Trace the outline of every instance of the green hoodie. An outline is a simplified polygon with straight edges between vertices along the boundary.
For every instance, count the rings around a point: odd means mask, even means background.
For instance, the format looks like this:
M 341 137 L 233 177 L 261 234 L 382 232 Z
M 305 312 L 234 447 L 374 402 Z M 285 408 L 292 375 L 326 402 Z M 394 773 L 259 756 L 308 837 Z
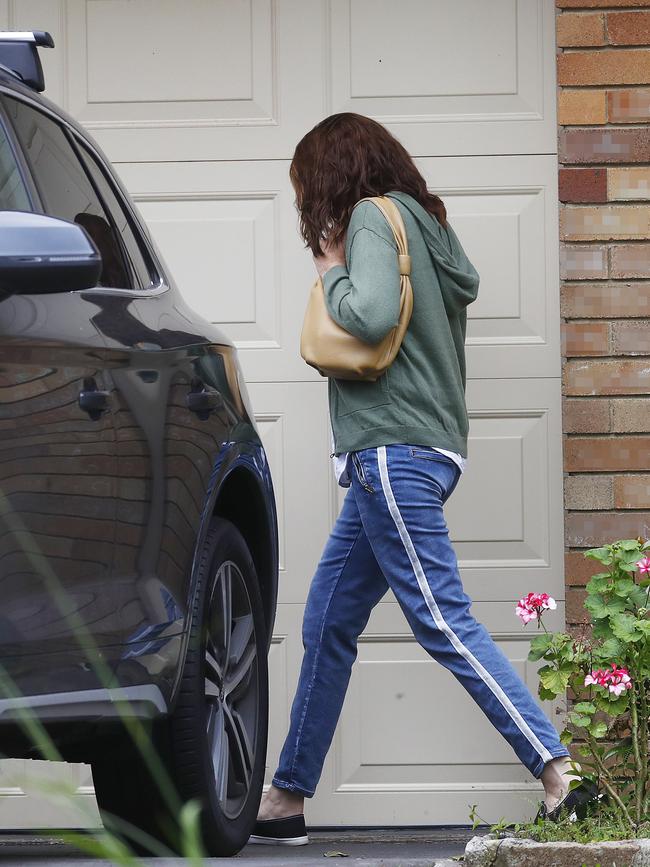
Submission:
M 386 194 L 396 202 L 404 220 L 412 263 L 411 276 L 414 300 L 412 317 L 399 352 L 387 372 L 375 382 L 329 379 L 329 403 L 335 454 L 394 443 L 404 443 L 448 449 L 467 457 L 468 420 L 465 401 L 466 370 L 464 348 L 467 307 L 477 296 L 479 276 L 449 223 L 446 229 L 409 194 L 393 191 Z M 328 312 L 344 329 L 370 344 L 378 342 L 399 322 L 399 275 L 396 245 L 391 230 L 379 209 L 370 201 L 360 202 L 352 212 L 345 244 L 347 266 L 334 266 L 325 273 L 323 281 Z

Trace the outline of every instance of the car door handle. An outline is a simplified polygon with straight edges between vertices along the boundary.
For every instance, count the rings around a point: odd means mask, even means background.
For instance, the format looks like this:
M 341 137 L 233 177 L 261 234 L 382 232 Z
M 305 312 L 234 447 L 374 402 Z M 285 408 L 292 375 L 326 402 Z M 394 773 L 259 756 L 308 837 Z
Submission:
M 101 414 L 109 408 L 110 392 L 106 391 L 98 390 L 93 380 L 83 382 L 85 387 L 79 392 L 78 401 L 80 408 L 89 415 L 91 419 L 96 420 L 100 418 Z
M 200 419 L 206 420 L 211 412 L 220 409 L 224 407 L 224 402 L 220 393 L 215 390 L 209 390 L 204 387 L 199 390 L 190 391 L 186 396 L 186 403 L 189 410 L 197 414 Z

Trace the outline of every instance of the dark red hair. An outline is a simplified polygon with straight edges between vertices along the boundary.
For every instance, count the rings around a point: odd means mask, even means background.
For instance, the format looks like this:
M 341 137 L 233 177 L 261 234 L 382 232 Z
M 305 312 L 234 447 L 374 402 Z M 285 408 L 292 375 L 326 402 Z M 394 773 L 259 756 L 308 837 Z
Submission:
M 296 204 L 300 214 L 300 232 L 306 244 L 316 256 L 322 253 L 320 244 L 325 238 L 334 243 L 343 240 L 354 205 L 364 197 L 382 195 L 392 190 L 405 192 L 411 195 L 446 227 L 446 209 L 441 199 L 427 190 L 426 183 L 405 148 L 384 126 L 372 119 L 355 113 L 338 113 L 325 118 L 303 137 L 296 147 L 290 168 L 290 176 L 296 195 Z

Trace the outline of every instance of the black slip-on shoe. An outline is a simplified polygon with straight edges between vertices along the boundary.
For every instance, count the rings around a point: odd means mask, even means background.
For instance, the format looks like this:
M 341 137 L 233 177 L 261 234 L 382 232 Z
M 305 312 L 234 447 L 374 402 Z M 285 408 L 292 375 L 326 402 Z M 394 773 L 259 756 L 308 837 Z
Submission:
M 249 839 L 248 843 L 257 844 L 295 846 L 305 845 L 309 842 L 303 813 L 293 816 L 276 819 L 258 820 Z
M 565 814 L 572 822 L 586 817 L 590 805 L 594 805 L 604 797 L 599 794 L 597 786 L 589 780 L 583 780 L 580 785 L 569 791 L 561 801 L 549 810 L 544 802 L 541 803 L 534 821 L 545 820 L 556 822 Z

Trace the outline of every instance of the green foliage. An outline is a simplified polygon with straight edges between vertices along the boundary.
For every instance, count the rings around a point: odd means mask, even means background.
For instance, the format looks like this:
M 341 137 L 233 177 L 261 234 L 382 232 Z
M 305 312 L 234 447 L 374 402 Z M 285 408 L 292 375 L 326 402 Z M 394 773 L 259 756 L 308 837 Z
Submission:
M 567 745 L 576 741 L 579 754 L 584 757 L 582 776 L 594 781 L 607 796 L 607 806 L 599 804 L 596 816 L 582 823 L 559 824 L 547 829 L 522 826 L 524 832 L 535 839 L 593 840 L 648 836 L 650 809 L 649 735 L 650 731 L 650 579 L 637 565 L 646 557 L 650 557 L 650 542 L 639 539 L 622 540 L 586 551 L 584 556 L 598 561 L 609 569 L 593 576 L 587 584 L 585 606 L 591 620 L 589 637 L 577 639 L 565 633 L 548 633 L 540 619 L 544 631 L 532 640 L 528 659 L 545 663 L 539 668 L 539 694 L 542 699 L 555 699 L 571 689 L 576 701 L 566 714 L 566 725 L 560 740 Z M 609 679 L 606 684 L 585 684 L 585 677 L 599 670 L 614 674 L 613 666 L 628 673 L 631 688 L 616 687 L 616 681 Z
M 573 821 L 566 814 L 556 822 L 541 820 L 525 823 L 509 823 L 503 816 L 497 823 L 491 824 L 482 819 L 477 812 L 476 805 L 472 805 L 470 816 L 475 831 L 481 825 L 488 826 L 490 836 L 501 838 L 509 837 L 531 839 L 537 842 L 546 842 L 569 841 L 584 844 L 592 842 L 601 842 L 650 837 L 650 820 L 643 821 L 636 829 L 626 826 L 616 811 L 606 806 L 601 808 L 596 815 L 590 815 L 581 820 Z

